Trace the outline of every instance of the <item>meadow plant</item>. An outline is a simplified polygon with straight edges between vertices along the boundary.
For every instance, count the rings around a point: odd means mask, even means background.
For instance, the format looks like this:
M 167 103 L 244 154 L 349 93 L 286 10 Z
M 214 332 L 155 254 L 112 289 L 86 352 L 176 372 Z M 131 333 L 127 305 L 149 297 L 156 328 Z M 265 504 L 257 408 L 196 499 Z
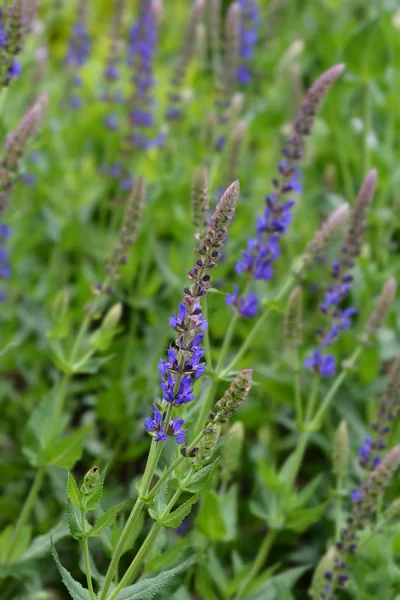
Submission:
M 397 74 L 395 62 L 376 66 L 371 54 L 385 45 L 380 27 L 389 31 L 387 16 L 367 21 L 345 44 L 317 37 L 304 27 L 325 15 L 325 29 L 333 24 L 334 3 L 328 7 L 265 6 L 255 0 L 193 0 L 188 6 L 156 0 L 104 3 L 76 2 L 72 29 L 60 27 L 72 6 L 36 7 L 34 0 L 12 0 L 0 12 L 0 72 L 3 150 L 0 160 L 0 278 L 8 282 L 0 294 L 2 311 L 1 460 L 0 600 L 147 600 L 154 598 L 221 600 L 392 598 L 398 597 L 400 348 L 395 314 L 399 230 L 395 215 L 397 114 L 384 126 L 384 90 L 393 95 Z M 44 76 L 34 102 L 26 75 L 40 30 L 34 18 L 38 13 L 48 34 L 50 81 Z M 281 66 L 294 34 L 279 36 L 285 14 L 295 15 L 304 55 L 292 57 L 296 80 Z M 264 202 L 257 204 L 275 160 L 278 114 L 284 139 L 277 168 Z M 21 188 L 21 177 L 31 144 L 35 142 L 35 186 Z M 348 5 L 340 13 L 345 32 L 352 29 L 356 12 Z M 306 91 L 302 102 L 287 103 L 287 85 L 296 99 L 300 81 Z M 99 165 L 119 186 L 98 177 Z M 362 124 L 354 109 L 362 94 Z M 331 56 L 344 61 L 331 66 Z

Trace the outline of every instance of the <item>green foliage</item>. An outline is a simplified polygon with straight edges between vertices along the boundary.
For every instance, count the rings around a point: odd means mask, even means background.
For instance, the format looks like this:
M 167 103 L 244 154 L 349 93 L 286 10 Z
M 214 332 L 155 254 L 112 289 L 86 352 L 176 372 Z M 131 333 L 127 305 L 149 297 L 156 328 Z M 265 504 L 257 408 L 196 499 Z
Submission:
M 52 545 L 51 551 L 56 564 L 61 576 L 62 580 L 68 591 L 70 595 L 73 600 L 91 600 L 90 594 L 88 590 L 82 587 L 80 583 L 73 579 L 69 571 L 62 566 L 59 559 L 58 554 L 54 545 Z
M 126 502 L 123 502 L 109 509 L 98 518 L 90 530 L 89 535 L 91 537 L 98 536 L 106 528 L 111 526 L 114 522 L 118 513 Z
M 182 572 L 190 566 L 191 561 L 187 561 L 182 564 L 170 570 L 161 572 L 160 574 L 154 577 L 145 579 L 129 587 L 122 591 L 116 596 L 116 600 L 150 600 L 156 596 L 175 576 Z
M 182 522 L 190 513 L 193 505 L 197 502 L 198 496 L 197 494 L 193 494 L 190 498 L 183 503 L 176 509 L 171 512 L 166 516 L 162 516 L 156 521 L 160 524 L 166 527 L 177 528 Z

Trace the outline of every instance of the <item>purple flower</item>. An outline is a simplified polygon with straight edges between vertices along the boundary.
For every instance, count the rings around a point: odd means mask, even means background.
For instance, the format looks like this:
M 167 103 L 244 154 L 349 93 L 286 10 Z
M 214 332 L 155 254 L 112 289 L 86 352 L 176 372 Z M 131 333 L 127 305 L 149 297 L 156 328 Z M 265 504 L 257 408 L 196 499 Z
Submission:
M 238 0 L 240 5 L 241 13 L 240 40 L 240 54 L 241 62 L 237 70 L 237 81 L 242 85 L 246 86 L 250 84 L 252 77 L 252 71 L 249 63 L 253 57 L 254 52 L 254 48 L 258 40 L 259 12 L 258 2 L 255 0 Z
M 119 121 L 118 116 L 114 114 L 107 115 L 104 119 L 103 123 L 106 128 L 112 131 L 115 131 L 119 129 Z
M 90 39 L 86 28 L 84 24 L 78 22 L 73 25 L 69 39 L 67 53 L 65 59 L 65 65 L 75 67 L 81 68 L 87 61 L 90 50 Z
M 369 459 L 372 445 L 372 441 L 371 437 L 367 436 L 364 439 L 364 444 L 359 448 L 358 453 L 361 458 L 366 461 Z
M 0 279 L 7 280 L 10 278 L 10 269 L 8 257 L 8 251 L 5 244 L 10 234 L 10 229 L 5 223 L 1 223 L 0 226 Z M 5 298 L 4 292 L 0 289 L 0 303 L 4 302 Z
M 355 488 L 351 493 L 351 500 L 353 504 L 360 504 L 363 498 L 362 489 L 360 488 Z
M 226 298 L 225 300 L 227 304 L 235 307 L 240 315 L 244 317 L 252 318 L 256 316 L 258 311 L 259 303 L 259 299 L 258 295 L 254 293 L 250 293 L 246 296 L 239 297 L 238 285 L 234 285 L 234 294 L 227 294 Z
M 316 349 L 313 354 L 304 361 L 304 366 L 307 368 L 313 369 L 314 371 L 319 372 L 322 377 L 326 378 L 335 376 L 336 372 L 336 363 L 335 358 L 331 355 L 322 355 L 319 349 Z
M 153 74 L 153 61 L 156 49 L 158 24 L 157 19 L 157 5 L 154 1 L 141 0 L 139 7 L 139 17 L 129 32 L 129 43 L 127 57 L 127 63 L 132 69 L 132 81 L 134 85 L 134 93 L 132 97 L 132 105 L 130 113 L 130 118 L 133 129 L 133 134 L 127 137 L 134 146 L 146 150 L 163 145 L 166 136 L 160 133 L 155 135 L 151 135 L 137 132 L 137 128 L 144 129 L 153 127 L 154 119 L 151 109 L 154 105 L 154 100 L 152 94 L 152 89 L 156 83 Z
M 182 428 L 184 424 L 184 419 L 171 419 L 167 427 L 166 425 L 163 416 L 156 404 L 154 404 L 153 413 L 153 418 L 147 416 L 144 422 L 145 429 L 150 433 L 154 434 L 155 441 L 167 441 L 169 437 L 175 437 L 178 444 L 184 443 L 186 430 Z

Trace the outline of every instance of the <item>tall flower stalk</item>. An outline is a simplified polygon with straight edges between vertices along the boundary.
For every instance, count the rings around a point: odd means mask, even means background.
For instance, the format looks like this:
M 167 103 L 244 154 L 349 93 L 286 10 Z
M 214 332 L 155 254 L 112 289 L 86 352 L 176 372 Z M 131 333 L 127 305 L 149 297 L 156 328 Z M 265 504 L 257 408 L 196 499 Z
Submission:
M 236 263 L 236 271 L 240 274 L 246 273 L 249 279 L 268 281 L 273 277 L 274 271 L 273 263 L 279 258 L 281 251 L 281 239 L 287 232 L 292 220 L 295 201 L 287 196 L 296 193 L 301 193 L 300 173 L 296 165 L 303 156 L 305 138 L 311 134 L 313 125 L 319 106 L 329 89 L 344 70 L 344 65 L 338 64 L 325 72 L 318 78 L 309 90 L 301 106 L 299 114 L 294 124 L 293 133 L 286 139 L 286 143 L 282 151 L 282 158 L 278 168 L 278 176 L 272 179 L 273 192 L 266 196 L 266 207 L 262 216 L 257 217 L 256 228 L 256 236 L 249 239 L 247 245 L 247 249 L 242 252 L 242 258 Z M 238 291 L 233 298 L 229 296 L 227 300 L 229 304 L 233 305 L 241 316 L 249 316 L 253 317 L 257 315 L 259 303 L 253 300 L 254 307 L 250 313 L 242 308 L 247 306 L 247 302 L 240 298 Z
M 79 90 L 83 83 L 80 71 L 87 61 L 89 56 L 91 44 L 87 26 L 87 0 L 79 0 L 77 7 L 77 14 L 76 19 L 72 27 L 68 43 L 66 55 L 64 61 L 70 72 L 70 81 L 75 91 L 71 94 L 69 100 L 72 109 L 79 109 L 82 103 L 82 99 Z
M 260 9 L 257 0 L 238 0 L 241 10 L 240 45 L 240 56 L 239 65 L 237 69 L 237 79 L 240 85 L 246 86 L 250 84 L 253 76 L 251 64 L 254 54 L 254 48 L 258 40 L 258 30 L 260 22 Z

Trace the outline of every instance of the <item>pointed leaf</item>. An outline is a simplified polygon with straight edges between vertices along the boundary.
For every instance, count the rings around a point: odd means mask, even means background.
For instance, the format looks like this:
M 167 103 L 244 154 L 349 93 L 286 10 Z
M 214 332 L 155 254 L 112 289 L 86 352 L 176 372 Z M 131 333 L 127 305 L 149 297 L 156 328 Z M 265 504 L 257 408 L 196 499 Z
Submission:
M 114 522 L 118 513 L 126 502 L 123 502 L 107 510 L 96 522 L 90 532 L 90 537 L 96 536 L 100 535 L 101 531 L 106 528 L 112 525 Z
M 91 600 L 90 592 L 86 589 L 78 582 L 74 580 L 69 571 L 62 566 L 59 559 L 58 554 L 54 545 L 52 543 L 51 551 L 56 564 L 61 576 L 62 580 L 68 591 L 70 595 L 73 600 Z
M 81 506 L 81 494 L 75 479 L 70 471 L 68 473 L 67 488 L 67 492 L 69 500 L 77 507 L 80 508 Z
M 192 563 L 191 559 L 175 568 L 162 572 L 155 577 L 142 580 L 123 590 L 116 596 L 115 600 L 152 600 L 160 591 L 174 576 L 188 568 Z
M 28 548 L 18 560 L 15 564 L 21 565 L 20 564 L 39 559 L 48 553 L 51 545 L 51 541 L 55 542 L 65 537 L 69 534 L 69 529 L 64 519 L 47 533 L 36 537 L 32 542 Z
M 84 441 L 92 426 L 90 426 L 83 428 L 60 440 L 49 444 L 41 453 L 40 460 L 42 465 L 52 465 L 61 467 L 67 469 L 71 469 L 80 458 L 82 455 Z
M 198 471 L 194 473 L 187 485 L 183 489 L 189 492 L 196 493 L 200 491 L 205 487 L 211 477 L 215 467 L 219 459 L 217 460 Z
M 86 535 L 91 531 L 92 527 L 85 518 L 84 521 L 85 531 L 83 531 L 82 524 L 82 515 L 80 509 L 73 505 L 71 501 L 68 499 L 66 507 L 66 512 L 69 529 L 71 534 L 74 539 L 79 540 Z
M 195 494 L 181 505 L 174 511 L 162 519 L 157 522 L 167 527 L 175 528 L 179 526 L 183 520 L 191 511 L 193 504 L 197 503 L 198 496 L 199 495 Z
M 149 506 L 148 511 L 151 518 L 155 521 L 157 521 L 159 517 L 165 509 L 167 505 L 166 498 L 167 498 L 168 482 L 167 480 L 161 487 L 156 494 L 154 498 L 153 503 Z

